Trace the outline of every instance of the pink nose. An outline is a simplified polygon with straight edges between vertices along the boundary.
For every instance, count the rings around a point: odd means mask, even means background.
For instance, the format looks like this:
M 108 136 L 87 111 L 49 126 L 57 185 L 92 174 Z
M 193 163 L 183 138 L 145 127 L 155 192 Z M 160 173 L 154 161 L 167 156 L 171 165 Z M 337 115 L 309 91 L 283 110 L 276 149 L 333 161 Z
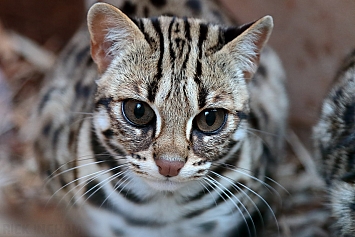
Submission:
M 168 177 L 177 176 L 179 172 L 184 165 L 184 162 L 180 161 L 170 161 L 162 159 L 159 159 L 155 161 L 157 166 L 159 167 L 159 173 L 164 176 Z

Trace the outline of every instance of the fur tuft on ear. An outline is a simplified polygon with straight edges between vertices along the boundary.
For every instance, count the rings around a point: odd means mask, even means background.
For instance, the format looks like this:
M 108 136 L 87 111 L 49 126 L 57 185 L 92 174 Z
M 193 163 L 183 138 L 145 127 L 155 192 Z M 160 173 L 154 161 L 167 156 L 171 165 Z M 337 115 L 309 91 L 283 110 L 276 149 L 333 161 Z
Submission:
M 93 59 L 97 65 L 100 73 L 104 72 L 110 64 L 114 56 L 119 55 L 126 47 L 134 42 L 134 41 L 144 39 L 144 35 L 133 21 L 118 9 L 111 5 L 104 3 L 96 3 L 89 10 L 87 19 L 91 40 L 91 54 Z
M 273 27 L 273 20 L 271 16 L 266 16 L 253 23 L 245 25 L 240 27 L 242 33 L 225 45 L 220 51 L 226 53 L 232 57 L 244 74 L 244 78 L 248 79 L 251 78 L 256 71 L 259 63 L 260 57 L 260 53 L 263 48 L 267 42 L 271 34 Z

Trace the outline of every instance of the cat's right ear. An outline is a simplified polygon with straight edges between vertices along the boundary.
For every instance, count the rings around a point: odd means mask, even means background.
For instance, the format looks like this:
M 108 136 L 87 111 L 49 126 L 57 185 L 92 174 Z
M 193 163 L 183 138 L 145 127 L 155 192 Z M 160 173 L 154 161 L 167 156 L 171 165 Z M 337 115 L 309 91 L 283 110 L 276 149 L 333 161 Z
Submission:
M 87 19 L 91 40 L 91 56 L 98 67 L 99 73 L 103 73 L 109 66 L 114 56 L 118 55 L 129 45 L 135 41 L 138 40 L 144 39 L 144 35 L 133 21 L 118 9 L 111 5 L 104 3 L 96 3 L 89 10 Z
M 260 58 L 260 54 L 263 48 L 267 42 L 269 38 L 273 28 L 273 20 L 271 16 L 265 16 L 257 21 L 240 27 L 234 30 L 240 34 L 225 45 L 225 46 L 219 51 L 225 55 L 230 55 L 239 68 L 243 72 L 245 80 L 251 78 L 255 73 L 259 63 Z

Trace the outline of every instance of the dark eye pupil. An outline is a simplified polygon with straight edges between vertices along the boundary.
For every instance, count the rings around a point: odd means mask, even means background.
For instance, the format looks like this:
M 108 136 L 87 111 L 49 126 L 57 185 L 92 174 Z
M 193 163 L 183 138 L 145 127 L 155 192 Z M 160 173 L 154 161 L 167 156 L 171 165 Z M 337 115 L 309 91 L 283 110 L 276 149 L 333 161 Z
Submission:
M 215 123 L 216 119 L 216 115 L 215 111 L 206 111 L 205 114 L 206 123 L 208 126 L 212 126 Z
M 134 109 L 134 114 L 137 119 L 138 119 L 142 118 L 145 112 L 145 108 L 144 107 L 141 103 L 137 103 Z

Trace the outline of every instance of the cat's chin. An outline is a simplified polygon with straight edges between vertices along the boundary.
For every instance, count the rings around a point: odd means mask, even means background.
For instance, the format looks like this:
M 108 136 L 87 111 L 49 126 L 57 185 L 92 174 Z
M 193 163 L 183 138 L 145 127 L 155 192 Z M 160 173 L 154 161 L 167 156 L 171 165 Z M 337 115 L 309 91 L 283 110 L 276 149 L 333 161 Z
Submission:
M 159 191 L 167 191 L 172 192 L 176 191 L 186 185 L 186 183 L 182 182 L 176 182 L 168 180 L 169 179 L 163 180 L 152 180 L 146 179 L 145 182 L 151 187 Z

